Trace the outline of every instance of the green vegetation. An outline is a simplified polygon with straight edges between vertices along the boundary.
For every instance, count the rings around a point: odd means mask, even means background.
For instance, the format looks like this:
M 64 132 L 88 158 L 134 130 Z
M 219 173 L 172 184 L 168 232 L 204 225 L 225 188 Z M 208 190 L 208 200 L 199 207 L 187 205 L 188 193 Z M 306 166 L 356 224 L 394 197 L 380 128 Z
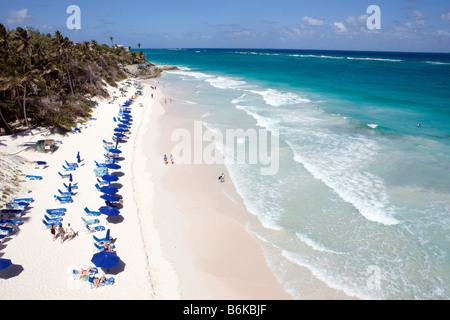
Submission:
M 20 27 L 10 32 L 0 23 L 0 127 L 5 129 L 6 133 L 12 133 L 20 127 L 28 128 L 30 132 L 33 126 L 57 127 L 69 131 L 80 120 L 87 118 L 91 113 L 93 102 L 89 99 L 96 95 L 106 96 L 104 89 L 104 81 L 110 85 L 116 86 L 116 82 L 127 78 L 124 67 L 130 64 L 148 63 L 143 52 L 130 52 L 123 48 L 110 47 L 106 44 L 100 45 L 95 41 L 75 43 L 65 37 L 58 30 L 53 34 L 43 34 L 31 28 L 24 29 Z

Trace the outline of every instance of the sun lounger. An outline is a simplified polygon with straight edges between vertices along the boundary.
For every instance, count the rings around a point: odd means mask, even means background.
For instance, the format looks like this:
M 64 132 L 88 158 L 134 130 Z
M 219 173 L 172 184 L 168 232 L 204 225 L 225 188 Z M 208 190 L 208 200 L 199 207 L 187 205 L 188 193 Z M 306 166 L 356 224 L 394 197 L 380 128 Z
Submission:
M 2 216 L 7 215 L 7 216 L 14 215 L 18 216 L 16 215 L 22 216 L 24 214 L 24 210 L 18 209 L 3 209 L 0 211 L 0 215 Z
M 11 234 L 14 229 L 11 227 L 6 227 L 0 226 L 0 234 L 8 236 Z
M 23 224 L 23 221 L 21 220 L 4 219 L 3 219 L 1 221 L 0 219 L 0 223 L 5 224 L 12 224 L 17 226 Z
M 81 279 L 98 273 L 98 268 L 94 267 L 93 266 L 92 270 L 84 269 L 86 270 L 73 270 L 73 274 L 74 280 Z
M 78 186 L 76 184 L 72 184 L 71 187 L 71 189 L 78 189 Z M 63 186 L 67 189 L 69 189 L 69 186 L 65 183 L 63 183 Z
M 97 252 L 105 251 L 105 245 L 96 243 L 94 243 L 95 249 L 94 248 L 94 253 Z M 112 249 L 116 248 L 114 244 L 109 244 Z
M 101 213 L 98 211 L 93 211 L 89 210 L 86 206 L 84 209 L 86 215 L 89 216 L 100 216 Z
M 65 160 L 66 165 L 69 167 L 73 167 L 77 168 L 80 166 L 76 163 L 69 163 Z
M 105 229 L 105 227 L 103 226 L 92 226 L 92 227 L 88 225 L 85 225 L 85 232 L 87 233 L 91 233 L 95 232 L 104 231 Z
M 96 190 L 98 191 L 102 191 L 100 189 L 102 188 L 98 185 L 100 184 L 95 184 Z
M 43 179 L 42 176 L 32 175 L 26 175 L 25 178 L 31 180 L 41 180 Z
M 63 165 L 62 164 L 62 168 L 66 171 L 74 171 L 77 169 L 74 167 L 69 167 L 71 166 L 67 167 Z
M 109 278 L 104 282 L 99 283 L 97 287 L 94 283 L 94 280 L 90 275 L 88 279 L 90 286 L 91 289 L 94 288 L 102 287 L 114 284 L 114 278 L 112 277 Z
M 77 194 L 74 192 L 64 192 L 59 189 L 58 188 L 58 193 L 59 191 L 60 195 L 65 196 L 73 196 Z
M 91 225 L 100 223 L 100 220 L 98 219 L 90 219 L 86 220 L 85 218 L 81 217 L 82 223 L 83 226 L 87 225 Z
M 12 201 L 14 202 L 25 202 L 30 203 L 34 201 L 34 199 L 32 198 L 17 198 Z
M 7 236 L 8 235 L 1 235 L 0 233 L 0 244 L 2 244 L 2 243 Z
M 54 215 L 59 214 L 64 215 L 67 210 L 66 208 L 59 208 L 55 209 L 48 209 L 46 210 L 47 214 L 52 215 Z
M 52 218 L 47 217 L 47 215 L 44 215 L 44 219 L 49 223 L 62 222 L 63 220 L 63 218 L 62 217 L 58 217 Z
M 24 210 L 28 208 L 30 204 L 27 202 L 10 202 L 6 204 L 5 203 L 6 209 Z
M 98 177 L 97 180 L 100 185 L 106 185 L 110 183 L 108 181 L 100 180 Z
M 58 174 L 59 174 L 61 178 L 69 178 L 70 176 L 70 174 L 61 174 L 59 171 Z
M 107 237 L 101 238 L 97 238 L 94 234 L 93 237 L 94 241 L 95 241 L 99 244 L 106 243 L 104 242 L 108 243 L 112 241 L 114 239 L 111 237 L 105 238 Z
M 73 201 L 72 197 L 68 196 L 58 196 L 54 195 L 55 201 L 59 202 L 60 204 L 67 203 L 72 203 Z
M 59 226 L 63 223 L 59 221 L 57 222 L 49 223 L 44 220 L 42 220 L 43 224 L 44 224 L 43 229 L 47 229 L 51 227 L 53 223 L 54 227 Z
M 94 160 L 95 163 L 98 168 L 106 168 L 106 165 L 108 164 L 104 163 L 98 163 L 98 162 Z

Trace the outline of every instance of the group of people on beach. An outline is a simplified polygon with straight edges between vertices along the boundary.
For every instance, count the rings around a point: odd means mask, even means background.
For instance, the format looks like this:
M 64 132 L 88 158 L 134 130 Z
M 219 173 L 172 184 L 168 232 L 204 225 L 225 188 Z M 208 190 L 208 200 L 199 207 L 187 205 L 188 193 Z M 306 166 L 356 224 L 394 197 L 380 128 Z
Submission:
M 75 232 L 74 231 L 69 222 L 67 228 L 68 229 L 64 229 L 61 223 L 57 229 L 56 226 L 53 224 L 52 224 L 50 229 L 51 233 L 53 236 L 53 241 L 55 241 L 58 236 L 59 236 L 61 240 L 61 244 L 64 242 L 66 233 L 69 241 L 72 240 Z
M 167 166 L 168 163 L 168 159 L 166 153 L 164 156 L 164 161 Z M 174 163 L 174 159 L 172 154 L 170 154 L 170 159 L 173 166 Z

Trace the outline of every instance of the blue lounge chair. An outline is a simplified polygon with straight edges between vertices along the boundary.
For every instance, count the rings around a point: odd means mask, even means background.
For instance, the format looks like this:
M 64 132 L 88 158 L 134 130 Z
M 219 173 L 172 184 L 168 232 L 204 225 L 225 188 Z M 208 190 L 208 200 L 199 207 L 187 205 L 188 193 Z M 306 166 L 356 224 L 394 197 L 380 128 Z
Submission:
M 114 284 L 114 278 L 112 277 L 109 278 L 104 282 L 99 283 L 97 286 L 94 284 L 94 280 L 90 275 L 88 279 L 90 286 L 91 289 L 94 288 L 102 287 Z
M 94 252 L 98 252 L 105 251 L 105 245 L 97 244 L 99 243 L 94 243 L 95 248 L 94 251 Z M 109 244 L 112 249 L 116 248 L 114 244 Z
M 0 234 L 8 236 L 11 234 L 14 229 L 11 227 L 6 227 L 0 226 Z
M 61 174 L 59 171 L 58 174 L 59 174 L 61 178 L 69 178 L 70 176 L 70 174 Z
M 7 236 L 8 235 L 0 235 L 0 244 L 2 244 L 2 243 Z
M 12 201 L 14 202 L 25 202 L 30 203 L 34 201 L 34 199 L 32 198 L 17 198 Z
M 5 224 L 13 224 L 18 226 L 19 225 L 23 224 L 23 221 L 21 220 L 4 219 L 3 219 L 1 221 L 0 219 L 0 223 Z
M 43 179 L 42 176 L 30 175 L 26 175 L 25 177 L 26 179 L 35 180 L 41 180 Z
M 67 167 L 63 165 L 62 164 L 62 168 L 66 171 L 74 171 L 77 169 L 74 167 Z
M 82 225 L 84 226 L 87 225 L 91 225 L 100 223 L 100 220 L 98 219 L 92 219 L 86 220 L 85 218 L 81 217 L 82 223 L 83 221 Z
M 78 189 L 78 186 L 74 184 L 72 186 L 71 184 L 71 189 Z M 65 183 L 63 183 L 63 184 L 66 189 L 69 189 L 69 186 Z
M 53 223 L 54 227 L 59 226 L 63 223 L 59 221 L 60 222 L 57 222 L 49 223 L 44 220 L 42 220 L 42 221 L 44 225 L 43 229 L 47 229 L 51 227 Z
M 99 244 L 107 242 L 108 243 L 114 240 L 113 239 L 112 237 L 97 238 L 94 234 L 93 237 L 94 241 L 95 241 Z
M 22 209 L 3 209 L 0 211 L 0 215 L 9 215 L 7 216 L 14 215 L 18 216 L 16 215 L 22 216 L 24 214 L 24 210 Z
M 77 194 L 74 192 L 64 192 L 59 189 L 58 188 L 58 192 L 59 192 L 61 196 L 73 196 Z
M 67 210 L 66 208 L 58 208 L 56 209 L 47 209 L 46 212 L 47 214 L 54 215 L 59 214 L 64 215 Z
M 13 209 L 20 210 L 24 210 L 28 208 L 30 204 L 27 202 L 10 202 L 6 204 L 5 203 L 6 209 Z
M 104 231 L 105 229 L 105 227 L 103 226 L 92 226 L 92 229 L 89 225 L 85 225 L 85 232 L 87 233 L 91 233 L 95 232 Z
M 98 191 L 102 191 L 100 189 L 102 188 L 98 185 L 100 184 L 95 184 L 96 190 Z
M 52 218 L 47 217 L 47 215 L 44 215 L 44 219 L 49 223 L 62 222 L 63 220 L 63 218 L 62 217 L 58 217 Z
M 78 163 L 69 163 L 65 160 L 66 165 L 69 167 L 78 168 L 79 167 Z
M 88 273 L 88 270 L 73 270 L 73 274 L 74 280 L 79 279 L 85 278 L 89 276 L 91 276 L 98 273 L 98 268 L 94 267 L 93 266 L 92 271 L 91 269 Z
M 86 215 L 91 216 L 100 216 L 101 213 L 98 211 L 93 211 L 89 210 L 86 206 L 84 209 Z
M 108 164 L 104 163 L 98 163 L 98 162 L 94 160 L 95 163 L 98 168 L 106 168 L 106 165 Z
M 60 204 L 67 203 L 72 203 L 73 201 L 72 197 L 68 196 L 62 196 L 62 197 L 54 195 L 55 201 L 59 202 Z
M 107 185 L 110 183 L 108 181 L 100 180 L 98 177 L 97 180 L 100 186 L 101 185 Z

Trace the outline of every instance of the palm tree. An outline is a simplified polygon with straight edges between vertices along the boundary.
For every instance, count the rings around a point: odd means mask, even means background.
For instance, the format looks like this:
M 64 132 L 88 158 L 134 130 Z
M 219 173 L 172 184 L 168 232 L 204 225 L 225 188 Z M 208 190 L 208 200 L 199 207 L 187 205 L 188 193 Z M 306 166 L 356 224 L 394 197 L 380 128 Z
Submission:
M 113 48 L 114 46 L 113 41 L 113 37 L 112 36 L 108 37 L 110 38 L 112 45 Z
M 138 43 L 138 47 L 140 50 L 141 45 L 142 44 Z

